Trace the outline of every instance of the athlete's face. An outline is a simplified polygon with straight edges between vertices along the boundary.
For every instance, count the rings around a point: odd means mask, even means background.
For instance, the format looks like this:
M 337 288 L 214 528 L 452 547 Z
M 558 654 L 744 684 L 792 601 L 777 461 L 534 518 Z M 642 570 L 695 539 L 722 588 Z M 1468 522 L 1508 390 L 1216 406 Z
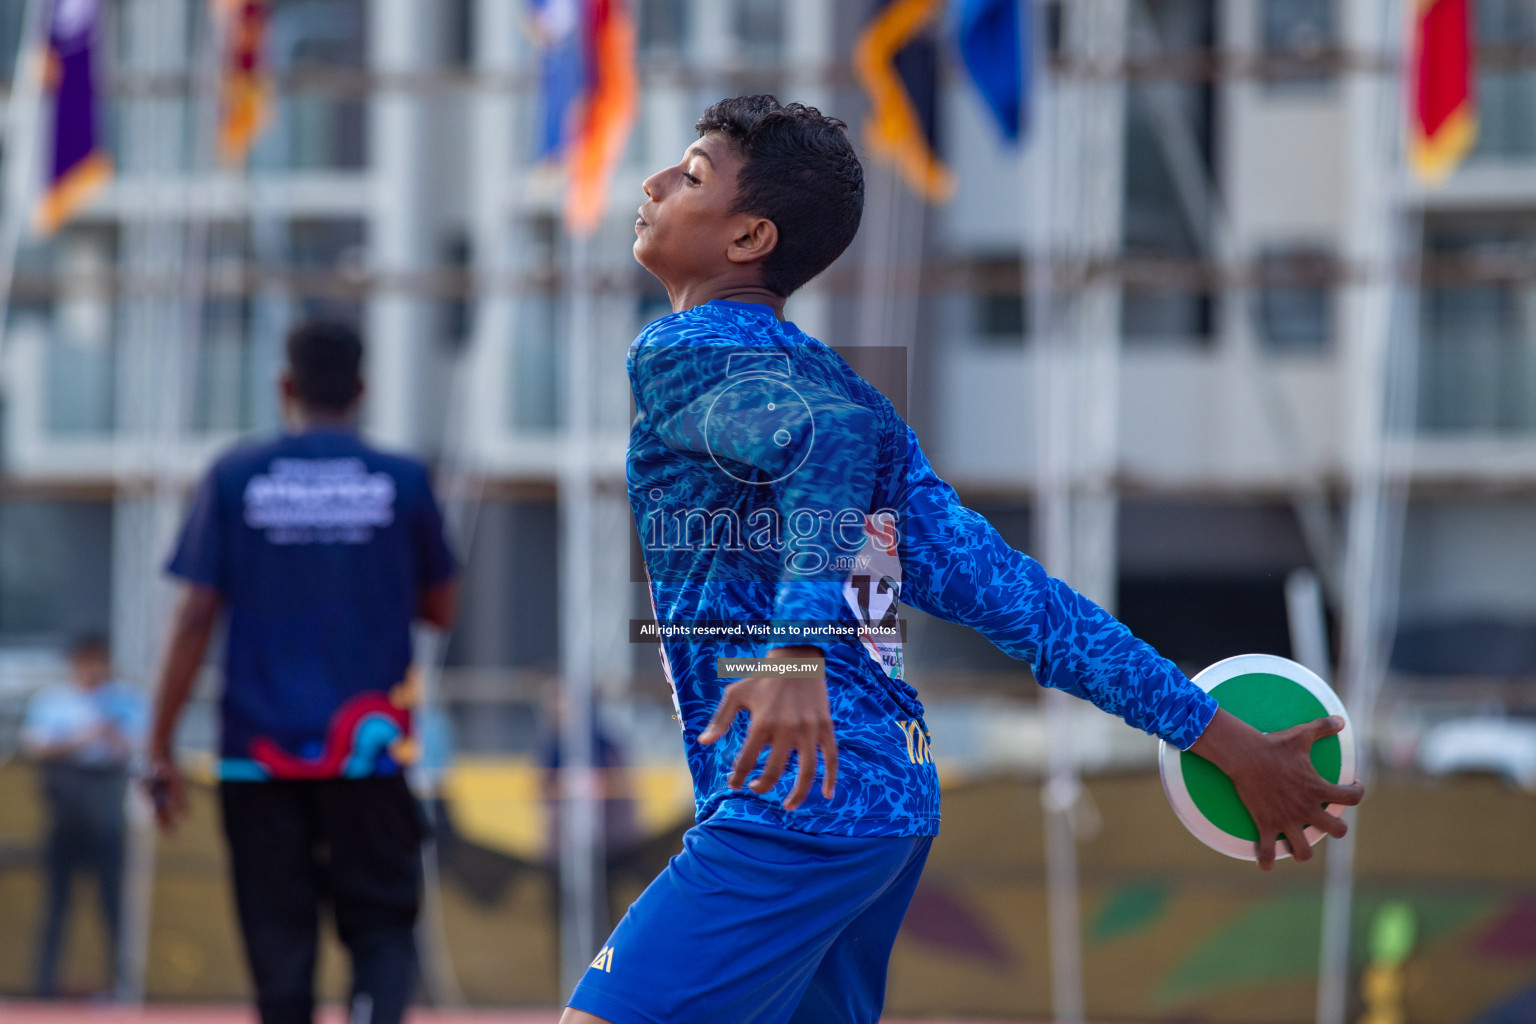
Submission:
M 653 174 L 641 185 L 647 200 L 639 207 L 633 251 L 637 261 L 673 291 L 726 275 L 743 265 L 741 241 L 754 235 L 755 225 L 769 223 L 747 213 L 731 213 L 743 157 L 724 135 L 710 132 L 689 146 L 679 162 Z

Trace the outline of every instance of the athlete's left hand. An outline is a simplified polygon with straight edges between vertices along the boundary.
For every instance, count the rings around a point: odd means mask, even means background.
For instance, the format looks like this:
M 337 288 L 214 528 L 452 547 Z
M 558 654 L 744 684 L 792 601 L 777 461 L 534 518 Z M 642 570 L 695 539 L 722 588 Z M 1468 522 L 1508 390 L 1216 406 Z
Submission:
M 1322 718 L 1273 733 L 1263 733 L 1224 710 L 1219 709 L 1204 733 L 1189 750 L 1215 764 L 1228 775 L 1258 829 L 1257 862 L 1261 870 L 1270 871 L 1275 864 L 1277 843 L 1285 841 L 1297 863 L 1308 860 L 1313 853 L 1304 831 L 1310 825 L 1340 839 L 1347 833 L 1347 823 L 1327 809 L 1330 805 L 1355 806 L 1361 801 L 1365 789 L 1358 783 L 1340 786 L 1322 779 L 1310 761 L 1310 749 L 1317 740 L 1337 734 L 1345 727 L 1342 717 Z
M 748 788 L 759 794 L 769 792 L 781 779 L 792 753 L 799 755 L 798 776 L 795 788 L 782 804 L 787 811 L 797 809 L 809 794 L 814 783 L 818 747 L 826 764 L 821 794 L 829 800 L 833 796 L 838 768 L 837 749 L 824 674 L 814 676 L 788 677 L 765 675 L 748 677 L 726 687 L 723 698 L 708 728 L 697 738 L 703 746 L 714 743 L 727 733 L 739 711 L 748 711 L 750 723 L 747 736 L 735 762 L 729 784 L 734 790 L 742 787 L 765 746 L 771 750 L 762 774 Z M 768 658 L 822 658 L 823 651 L 814 647 L 780 647 L 769 651 Z

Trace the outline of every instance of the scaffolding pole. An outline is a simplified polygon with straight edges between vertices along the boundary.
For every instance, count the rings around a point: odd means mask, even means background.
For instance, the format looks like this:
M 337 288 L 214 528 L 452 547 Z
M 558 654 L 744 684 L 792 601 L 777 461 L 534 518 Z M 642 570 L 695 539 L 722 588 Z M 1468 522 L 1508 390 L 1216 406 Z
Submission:
M 1035 344 L 1037 432 L 1035 544 L 1042 564 L 1061 574 L 1070 558 L 1070 494 L 1062 432 L 1063 383 L 1059 369 L 1064 344 L 1056 313 L 1054 266 L 1055 235 L 1053 165 L 1060 147 L 1055 92 L 1042 43 L 1045 26 L 1040 4 L 1029 9 L 1037 23 L 1022 42 L 1032 47 L 1031 67 L 1037 70 L 1036 104 L 1038 126 L 1030 153 L 1024 161 L 1029 214 L 1025 225 L 1027 313 Z M 1083 1019 L 1084 1009 L 1076 852 L 1070 816 L 1079 783 L 1070 745 L 1069 696 L 1049 690 L 1043 696 L 1048 738 L 1048 775 L 1041 797 L 1045 812 L 1046 873 L 1053 1018 L 1060 1024 L 1075 1024 Z
M 1124 82 L 1078 76 L 1059 84 L 1050 79 L 1044 6 L 1037 4 L 1026 36 L 1037 77 L 1038 128 L 1028 170 L 1027 291 L 1035 343 L 1037 434 L 1035 545 L 1045 568 L 1106 607 L 1113 607 L 1116 570 L 1115 541 L 1117 500 L 1113 489 L 1118 442 L 1119 285 L 1114 279 L 1088 281 L 1066 294 L 1054 275 L 1059 256 L 1091 261 L 1114 256 L 1120 245 L 1123 169 Z M 1048 741 L 1048 775 L 1041 795 L 1045 816 L 1046 874 L 1054 1019 L 1062 1024 L 1078 1024 L 1085 1016 L 1076 817 L 1082 786 L 1072 739 L 1073 698 L 1050 689 L 1042 696 Z M 1073 58 L 1117 62 L 1124 54 L 1129 12 L 1125 0 L 1088 0 L 1063 9 L 1063 49 Z
M 569 323 L 565 385 L 565 453 L 559 472 L 562 694 L 559 703 L 559 852 L 561 907 L 560 957 L 562 988 L 571 992 L 595 953 L 600 936 L 599 912 L 605 905 L 602 851 L 604 847 L 595 761 L 594 556 L 595 486 L 593 461 L 595 317 L 593 307 L 593 247 L 589 238 L 571 236 L 569 258 Z
M 1347 258 L 1371 270 L 1363 279 L 1345 285 L 1343 308 L 1347 334 L 1346 377 L 1351 398 L 1349 424 L 1350 493 L 1343 582 L 1342 695 L 1359 737 L 1360 780 L 1370 781 L 1371 729 L 1376 696 L 1384 679 L 1395 610 L 1403 497 L 1389 485 L 1388 435 L 1394 426 L 1391 405 L 1407 399 L 1393 384 L 1402 348 L 1393 321 L 1401 245 L 1402 177 L 1398 158 L 1401 107 L 1397 77 L 1355 68 L 1344 80 L 1349 180 L 1345 242 Z M 1345 811 L 1352 827 L 1346 837 L 1329 845 L 1325 867 L 1324 900 L 1316 1017 L 1318 1024 L 1344 1024 L 1348 1008 L 1349 955 L 1358 826 L 1353 812 Z M 1345 5 L 1344 24 L 1346 46 L 1353 51 L 1394 50 L 1403 37 L 1400 5 L 1384 0 Z

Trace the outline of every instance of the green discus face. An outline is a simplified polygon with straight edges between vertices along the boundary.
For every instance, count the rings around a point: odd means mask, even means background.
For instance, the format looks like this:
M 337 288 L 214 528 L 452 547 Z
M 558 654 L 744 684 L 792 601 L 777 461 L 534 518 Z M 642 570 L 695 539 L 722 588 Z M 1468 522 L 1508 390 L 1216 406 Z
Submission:
M 1195 677 L 1194 682 L 1211 694 L 1222 708 L 1263 732 L 1274 732 L 1330 715 L 1345 717 L 1346 727 L 1340 735 L 1325 738 L 1312 745 L 1311 761 L 1320 776 L 1331 782 L 1352 782 L 1355 776 L 1353 734 L 1341 701 L 1321 679 L 1297 663 L 1270 655 L 1244 655 L 1215 664 Z M 1179 818 L 1200 841 L 1227 855 L 1247 859 L 1256 858 L 1257 828 L 1229 778 L 1210 761 L 1162 744 L 1159 760 L 1165 788 Z M 1309 842 L 1315 842 L 1325 834 L 1311 826 L 1305 831 Z M 1279 853 L 1289 855 L 1283 843 Z

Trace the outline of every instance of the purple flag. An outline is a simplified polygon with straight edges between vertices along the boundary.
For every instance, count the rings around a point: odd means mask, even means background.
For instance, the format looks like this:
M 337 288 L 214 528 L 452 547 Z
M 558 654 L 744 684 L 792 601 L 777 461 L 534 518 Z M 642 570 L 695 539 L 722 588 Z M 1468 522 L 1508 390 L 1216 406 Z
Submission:
M 53 100 L 53 142 L 47 182 L 36 213 L 35 224 L 38 234 L 50 235 L 111 178 L 112 167 L 97 131 L 96 96 L 94 73 L 94 43 L 100 12 L 100 0 L 53 0 L 49 16 L 44 87 Z

